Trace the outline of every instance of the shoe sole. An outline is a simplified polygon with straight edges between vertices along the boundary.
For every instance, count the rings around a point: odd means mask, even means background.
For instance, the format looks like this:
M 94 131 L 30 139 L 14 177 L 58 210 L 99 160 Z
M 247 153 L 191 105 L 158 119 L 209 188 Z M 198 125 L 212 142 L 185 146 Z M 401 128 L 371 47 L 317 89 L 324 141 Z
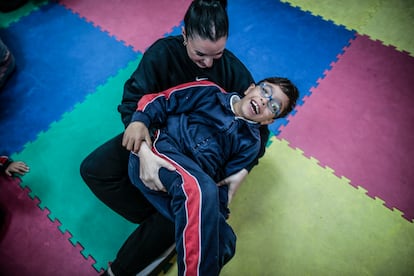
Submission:
M 176 256 L 175 245 L 176 244 L 173 244 L 157 259 L 136 275 L 137 276 L 157 276 L 161 273 L 166 273 L 172 266 L 171 260 Z

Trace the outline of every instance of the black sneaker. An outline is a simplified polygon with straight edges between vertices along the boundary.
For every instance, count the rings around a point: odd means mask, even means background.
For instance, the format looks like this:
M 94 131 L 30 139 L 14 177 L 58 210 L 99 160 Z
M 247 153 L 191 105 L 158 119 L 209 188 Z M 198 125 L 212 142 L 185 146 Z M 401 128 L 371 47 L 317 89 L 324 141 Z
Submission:
M 161 274 L 161 273 L 164 274 L 174 265 L 176 253 L 175 248 L 175 244 L 173 244 L 157 259 L 136 275 L 137 276 L 157 276 Z
M 15 10 L 26 4 L 27 0 L 13 0 L 15 1 L 7 0 L 0 0 L 0 11 L 3 12 L 10 12 Z
M 15 69 L 15 60 L 13 55 L 9 50 L 7 46 L 3 43 L 1 39 L 0 40 L 0 89 L 3 87 L 7 80 L 8 79 Z
M 10 223 L 10 216 L 5 207 L 0 204 L 0 241 L 3 240 L 4 236 L 5 236 Z

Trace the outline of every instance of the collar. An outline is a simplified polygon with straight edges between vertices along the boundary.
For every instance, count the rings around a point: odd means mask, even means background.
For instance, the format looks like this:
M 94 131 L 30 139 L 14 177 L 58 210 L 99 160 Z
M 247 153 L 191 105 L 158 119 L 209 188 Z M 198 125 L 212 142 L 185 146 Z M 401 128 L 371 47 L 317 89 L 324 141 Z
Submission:
M 239 95 L 238 95 L 235 94 L 230 97 L 230 107 L 234 115 L 236 115 L 234 109 L 234 104 L 240 101 L 241 99 Z M 254 124 L 258 124 L 258 122 L 252 121 L 239 116 L 235 116 L 236 119 L 240 119 L 246 121 L 246 122 Z

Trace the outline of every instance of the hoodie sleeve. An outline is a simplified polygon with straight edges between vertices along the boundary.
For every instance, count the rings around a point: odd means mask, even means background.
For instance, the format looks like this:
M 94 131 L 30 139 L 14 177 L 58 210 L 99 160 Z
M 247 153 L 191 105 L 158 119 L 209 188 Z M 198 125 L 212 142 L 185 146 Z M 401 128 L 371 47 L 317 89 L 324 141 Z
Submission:
M 162 92 L 144 95 L 138 103 L 137 109 L 132 116 L 132 122 L 137 121 L 143 122 L 148 128 L 155 125 L 161 125 L 165 123 L 169 115 L 187 113 L 201 108 L 211 100 L 211 96 L 219 91 L 224 92 L 224 90 L 212 82 L 206 81 L 199 81 L 197 82 L 191 82 L 176 86 Z
M 6 169 L 13 161 L 12 159 L 6 156 L 0 156 L 0 172 L 4 172 Z
M 165 83 L 165 80 L 161 77 L 167 74 L 162 74 L 162 72 L 168 72 L 168 70 L 160 60 L 162 53 L 162 43 L 158 42 L 151 46 L 146 52 L 142 58 L 137 68 L 128 80 L 125 82 L 122 100 L 121 104 L 118 106 L 118 110 L 121 114 L 122 121 L 126 128 L 131 121 L 132 115 L 136 109 L 138 102 L 145 94 L 163 90 L 159 85 Z
M 225 173 L 226 177 L 234 174 L 238 172 L 244 167 L 250 173 L 250 166 L 253 162 L 257 161 L 257 155 L 260 150 L 261 146 L 260 138 L 260 133 L 258 125 L 251 125 L 250 123 L 246 123 L 246 124 L 243 128 L 243 133 L 238 136 L 238 146 L 237 153 L 233 155 L 231 159 L 227 163 L 225 169 Z

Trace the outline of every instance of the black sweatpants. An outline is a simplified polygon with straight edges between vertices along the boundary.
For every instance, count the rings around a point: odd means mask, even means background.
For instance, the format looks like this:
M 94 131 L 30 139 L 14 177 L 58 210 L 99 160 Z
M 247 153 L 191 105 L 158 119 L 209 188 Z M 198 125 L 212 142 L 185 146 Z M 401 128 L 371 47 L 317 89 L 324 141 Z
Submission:
M 80 172 L 83 179 L 95 195 L 110 208 L 128 220 L 134 223 L 140 224 L 137 228 L 128 238 L 118 252 L 116 258 L 112 263 L 111 268 L 115 275 L 135 275 L 143 269 L 159 256 L 173 244 L 175 240 L 174 233 L 174 224 L 159 213 L 154 208 L 137 188 L 133 186 L 129 179 L 128 170 L 129 151 L 122 147 L 122 142 L 123 132 L 99 147 L 83 160 L 80 168 Z

